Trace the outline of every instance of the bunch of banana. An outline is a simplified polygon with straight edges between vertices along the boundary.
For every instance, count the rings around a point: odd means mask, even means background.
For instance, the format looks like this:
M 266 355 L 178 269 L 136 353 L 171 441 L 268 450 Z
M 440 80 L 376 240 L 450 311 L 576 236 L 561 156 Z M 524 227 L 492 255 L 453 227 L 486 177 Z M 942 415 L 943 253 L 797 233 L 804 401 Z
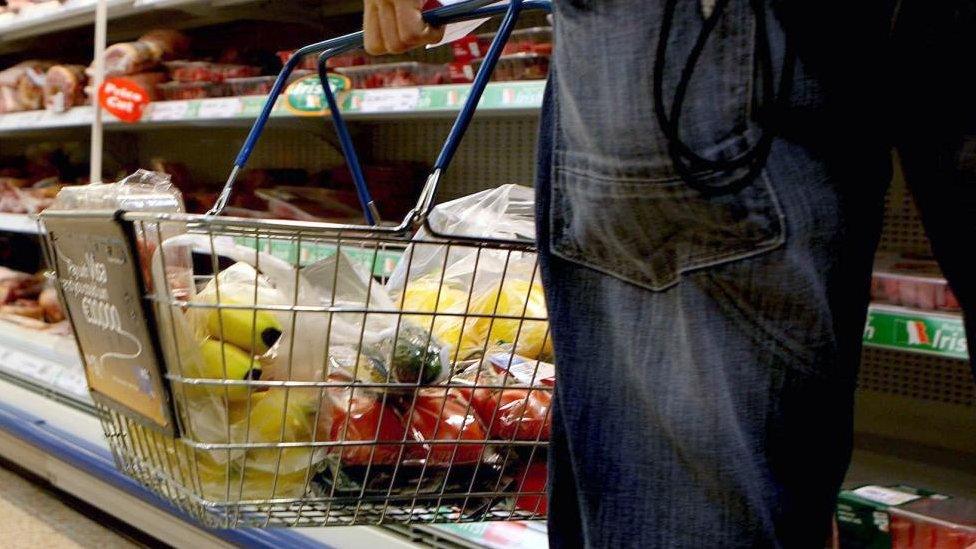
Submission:
M 244 308 L 224 308 L 228 306 L 244 306 L 253 304 L 253 299 L 221 290 L 219 302 L 210 293 L 202 293 L 193 301 L 208 305 L 201 319 L 205 336 L 199 343 L 200 361 L 187 366 L 185 373 L 190 376 L 206 379 L 257 380 L 261 378 L 263 368 L 257 357 L 268 352 L 282 334 L 282 327 L 277 317 L 269 311 Z M 203 385 L 205 390 L 227 398 L 231 402 L 245 401 L 251 392 L 246 385 L 237 384 L 224 387 L 217 385 Z

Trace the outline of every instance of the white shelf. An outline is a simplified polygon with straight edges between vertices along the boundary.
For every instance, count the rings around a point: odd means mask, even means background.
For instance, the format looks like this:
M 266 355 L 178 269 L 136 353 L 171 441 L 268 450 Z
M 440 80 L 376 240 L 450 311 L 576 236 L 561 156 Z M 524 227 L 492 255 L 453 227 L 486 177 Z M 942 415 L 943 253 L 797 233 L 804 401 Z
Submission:
M 51 10 L 43 9 L 37 9 L 6 16 L 0 19 L 0 43 L 7 42 L 29 37 L 42 35 L 61 30 L 88 25 L 94 23 L 96 0 L 66 0 L 59 8 Z M 109 18 L 131 14 L 134 10 L 133 0 L 108 0 Z
M 70 336 L 56 335 L 28 329 L 4 320 L 0 320 L 0 369 L 3 373 L 85 405 L 93 405 L 89 395 L 83 366 L 74 341 Z
M 0 232 L 11 232 L 33 234 L 40 234 L 40 228 L 37 220 L 33 217 L 27 214 L 22 214 L 0 213 Z
M 110 21 L 154 11 L 176 10 L 194 14 L 195 18 L 203 23 L 210 23 L 231 20 L 237 18 L 294 21 L 299 22 L 313 20 L 317 21 L 320 15 L 354 13 L 362 9 L 361 0 L 331 0 L 325 3 L 309 1 L 300 6 L 284 2 L 258 2 L 254 0 L 107 0 L 107 16 Z M 32 47 L 30 41 L 26 39 L 73 28 L 88 26 L 94 24 L 96 0 L 65 0 L 61 5 L 50 9 L 44 6 L 15 14 L 11 13 L 0 15 L 0 52 L 7 50 Z
M 455 115 L 470 90 L 470 85 L 440 85 L 419 87 L 370 90 L 352 90 L 340 93 L 337 98 L 347 120 L 364 120 L 449 117 Z M 110 115 L 106 115 L 106 128 L 118 130 L 136 130 L 159 126 L 187 125 L 208 126 L 247 125 L 257 117 L 265 101 L 265 96 L 246 96 L 174 101 L 156 101 L 147 107 L 140 122 L 132 124 L 122 123 Z M 488 85 L 478 110 L 479 115 L 537 115 L 540 111 L 546 81 L 496 82 Z M 71 108 L 62 114 L 40 110 L 0 115 L 0 134 L 32 132 L 53 129 L 91 126 L 95 110 L 89 106 Z M 281 96 L 272 113 L 273 119 L 308 120 L 317 122 L 324 116 L 324 112 L 301 112 L 290 106 L 295 103 L 304 104 L 303 94 L 289 103 L 288 96 Z M 393 104 L 388 100 L 391 93 L 411 99 Z

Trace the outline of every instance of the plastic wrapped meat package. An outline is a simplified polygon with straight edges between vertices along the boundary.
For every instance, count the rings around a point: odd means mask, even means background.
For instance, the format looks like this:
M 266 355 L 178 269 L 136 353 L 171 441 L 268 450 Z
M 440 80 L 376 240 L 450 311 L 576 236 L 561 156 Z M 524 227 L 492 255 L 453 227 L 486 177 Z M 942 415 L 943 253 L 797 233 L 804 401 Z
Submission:
M 957 311 L 961 310 L 959 303 L 944 277 L 936 261 L 930 258 L 884 253 L 879 253 L 876 258 L 871 290 L 873 301 L 923 310 L 936 310 Z
M 962 498 L 925 498 L 890 509 L 891 519 L 889 527 L 892 549 L 968 549 L 976 545 L 976 501 Z
M 185 57 L 189 51 L 190 42 L 187 36 L 178 31 L 163 29 L 158 29 L 144 34 L 137 41 L 112 44 L 106 50 L 104 56 L 105 76 L 121 76 L 139 73 L 155 68 L 163 61 L 179 59 Z M 88 68 L 89 75 L 93 73 L 93 67 Z
M 47 70 L 43 89 L 44 103 L 46 110 L 53 112 L 62 112 L 72 107 L 85 104 L 85 95 L 84 90 L 88 79 L 83 65 L 55 65 Z
M 29 60 L 17 64 L 0 72 L 0 112 L 12 112 L 36 110 L 42 109 L 44 105 L 44 90 L 45 74 L 55 63 L 43 60 Z

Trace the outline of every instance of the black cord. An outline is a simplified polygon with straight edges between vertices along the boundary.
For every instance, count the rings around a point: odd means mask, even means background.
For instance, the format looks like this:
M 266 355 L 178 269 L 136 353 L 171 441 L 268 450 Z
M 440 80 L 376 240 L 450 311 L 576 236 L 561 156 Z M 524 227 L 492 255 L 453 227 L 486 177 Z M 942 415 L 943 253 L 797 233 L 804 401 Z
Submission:
M 766 15 L 765 0 L 749 0 L 756 22 L 758 66 L 762 85 L 761 96 L 756 117 L 761 133 L 756 143 L 743 153 L 732 159 L 712 159 L 701 156 L 683 141 L 680 135 L 681 115 L 690 82 L 705 46 L 731 0 L 718 0 L 711 14 L 707 17 L 684 66 L 676 86 L 669 113 L 666 109 L 663 91 L 663 79 L 668 45 L 678 0 L 666 0 L 653 71 L 653 89 L 655 116 L 668 142 L 668 151 L 678 175 L 693 188 L 705 195 L 729 194 L 737 192 L 751 183 L 765 164 L 775 135 L 775 122 L 791 92 L 795 58 L 787 35 L 782 72 L 778 88 L 774 90 L 774 71 Z M 702 179 L 702 172 L 724 172 L 729 175 L 747 168 L 746 173 L 729 181 L 711 183 Z

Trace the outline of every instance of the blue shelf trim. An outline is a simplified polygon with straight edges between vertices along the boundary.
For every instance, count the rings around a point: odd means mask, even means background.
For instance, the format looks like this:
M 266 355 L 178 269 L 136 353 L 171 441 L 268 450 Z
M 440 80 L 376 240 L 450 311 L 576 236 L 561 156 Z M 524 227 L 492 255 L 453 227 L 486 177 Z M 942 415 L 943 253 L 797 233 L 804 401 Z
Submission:
M 0 428 L 18 438 L 118 489 L 122 490 L 188 523 L 201 527 L 190 517 L 118 470 L 109 451 L 49 424 L 42 419 L 0 401 Z M 202 528 L 215 536 L 239 547 L 270 548 L 286 547 L 300 549 L 329 547 L 287 529 L 259 529 L 251 528 L 214 530 Z

